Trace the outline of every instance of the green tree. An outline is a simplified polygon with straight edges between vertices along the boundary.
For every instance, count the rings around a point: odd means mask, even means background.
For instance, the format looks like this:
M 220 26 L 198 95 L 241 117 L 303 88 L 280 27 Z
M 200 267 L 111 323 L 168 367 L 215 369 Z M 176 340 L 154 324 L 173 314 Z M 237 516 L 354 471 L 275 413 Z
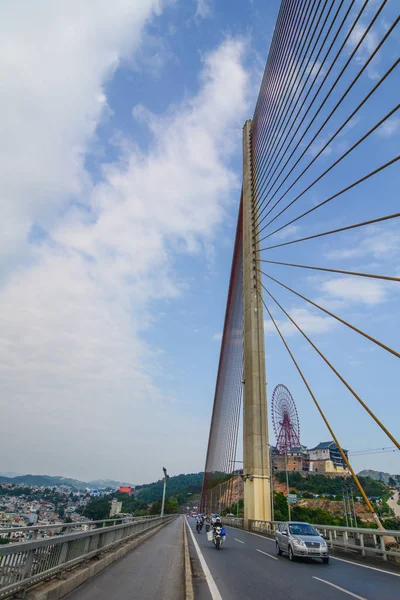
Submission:
M 109 516 L 111 501 L 108 497 L 102 498 L 95 498 L 91 499 L 85 507 L 82 514 L 86 517 L 92 520 L 104 520 Z

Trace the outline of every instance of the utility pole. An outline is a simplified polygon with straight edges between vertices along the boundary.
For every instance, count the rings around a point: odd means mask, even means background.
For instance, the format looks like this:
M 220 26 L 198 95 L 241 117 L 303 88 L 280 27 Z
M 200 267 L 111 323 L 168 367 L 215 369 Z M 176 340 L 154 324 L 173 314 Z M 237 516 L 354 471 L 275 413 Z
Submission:
M 358 526 L 357 519 L 357 517 L 355 507 L 353 491 L 351 491 L 351 497 L 353 510 L 355 525 L 356 528 Z
M 163 467 L 164 477 L 163 481 L 164 481 L 163 489 L 163 493 L 161 511 L 161 517 L 165 516 L 164 515 L 165 502 L 166 490 L 166 486 L 169 476 L 165 467 Z
M 270 482 L 271 502 L 271 520 L 274 521 L 274 492 L 273 471 L 272 450 L 272 445 L 269 445 L 269 451 L 270 471 Z
M 291 521 L 291 509 L 289 501 L 289 481 L 288 472 L 287 453 L 287 446 L 285 449 L 285 461 L 286 477 L 287 495 L 288 515 L 288 520 Z
M 258 280 L 259 254 L 259 236 L 257 230 L 257 210 L 254 186 L 254 167 L 251 154 L 251 120 L 247 120 L 243 129 L 243 191 L 242 195 L 243 241 L 243 282 L 244 366 L 243 425 L 244 528 L 249 529 L 249 520 L 271 520 L 270 470 L 268 444 L 267 401 L 263 306 L 261 298 L 261 286 Z
M 348 529 L 349 525 L 347 512 L 346 499 L 345 490 L 346 489 L 342 488 L 343 499 L 344 507 L 344 511 L 346 522 L 346 526 Z

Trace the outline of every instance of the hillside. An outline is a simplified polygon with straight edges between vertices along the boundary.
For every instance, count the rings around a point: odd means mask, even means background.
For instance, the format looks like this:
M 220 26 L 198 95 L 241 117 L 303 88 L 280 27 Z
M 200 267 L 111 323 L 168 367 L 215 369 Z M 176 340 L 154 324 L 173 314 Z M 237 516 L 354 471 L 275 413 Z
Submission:
M 173 476 L 168 479 L 166 497 L 169 498 L 176 498 L 179 504 L 183 504 L 194 495 L 201 493 L 203 478 L 203 473 L 184 474 L 181 474 L 177 476 Z M 161 498 L 163 490 L 163 481 L 159 480 L 153 483 L 135 487 L 135 497 L 146 503 L 150 504 L 157 501 Z
M 337 477 L 333 478 L 320 474 L 313 474 L 303 475 L 298 472 L 291 472 L 289 475 L 289 486 L 300 492 L 307 492 L 320 495 L 340 495 L 343 491 L 344 486 L 352 488 L 358 496 L 354 483 L 350 477 Z M 391 495 L 389 488 L 382 482 L 368 477 L 364 477 L 359 474 L 359 480 L 368 496 L 387 500 Z M 282 471 L 276 474 L 277 481 L 286 486 L 286 473 Z

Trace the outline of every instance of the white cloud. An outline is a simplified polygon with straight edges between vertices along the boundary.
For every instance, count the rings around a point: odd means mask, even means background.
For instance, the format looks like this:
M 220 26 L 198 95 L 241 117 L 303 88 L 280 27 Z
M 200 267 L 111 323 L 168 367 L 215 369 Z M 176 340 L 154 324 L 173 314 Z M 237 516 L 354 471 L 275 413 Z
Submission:
M 300 227 L 295 225 L 289 225 L 280 231 L 275 234 L 274 233 L 275 238 L 282 239 L 286 239 L 295 235 L 299 235 L 298 234 Z
M 376 280 L 366 280 L 355 277 L 340 277 L 321 282 L 320 288 L 323 293 L 334 300 L 343 301 L 347 303 L 354 303 L 372 306 L 384 302 L 387 298 L 387 288 L 384 282 Z
M 377 45 L 378 42 L 377 35 L 374 31 L 369 31 L 362 43 L 358 52 L 362 52 L 363 47 L 368 53 L 368 55 L 371 54 Z M 350 36 L 349 42 L 352 46 L 356 46 L 364 35 L 367 28 L 363 24 L 357 23 L 354 28 Z
M 173 472 L 193 468 L 193 456 L 203 459 L 203 441 L 185 433 L 195 427 L 179 405 L 157 386 L 164 376 L 163 353 L 143 342 L 143 331 L 154 323 L 152 303 L 180 295 L 185 284 L 174 271 L 174 254 L 195 253 L 208 243 L 222 219 L 231 193 L 238 191 L 238 178 L 227 166 L 233 152 L 240 147 L 241 126 L 247 111 L 248 77 L 241 63 L 246 49 L 242 40 L 230 39 L 204 58 L 199 92 L 159 118 L 138 107 L 135 111 L 147 124 L 153 136 L 148 153 L 144 153 L 124 139 L 122 161 L 104 167 L 103 181 L 91 186 L 84 168 L 85 153 L 106 104 L 102 85 L 124 55 L 130 56 L 139 42 L 143 24 L 161 8 L 159 2 L 116 0 L 110 13 L 108 2 L 69 2 L 56 7 L 51 1 L 43 13 L 27 2 L 23 24 L 13 8 L 8 8 L 5 49 L 12 47 L 8 59 L 10 75 L 1 79 L 9 95 L 1 100 L 3 114 L 11 114 L 4 139 L 0 141 L 1 154 L 8 160 L 3 202 L 10 238 L 5 252 L 19 249 L 18 266 L 3 284 L 0 294 L 0 365 L 3 456 L 19 465 L 19 470 L 61 472 L 82 477 L 110 476 L 142 482 L 157 476 L 161 449 Z M 33 246 L 25 243 L 27 231 L 37 222 L 48 233 Z M 70 194 L 75 194 L 85 209 L 70 205 Z M 20 57 L 16 39 L 25 45 Z M 181 455 L 181 447 L 190 448 L 186 458 Z M 18 422 L 18 436 L 9 424 Z
M 361 236 L 358 235 L 354 236 L 352 245 L 350 247 L 332 250 L 324 255 L 329 259 L 333 260 L 340 259 L 349 259 L 370 256 L 375 259 L 384 259 L 391 258 L 400 254 L 400 234 L 395 229 L 391 230 L 387 228 L 383 229 L 376 227 L 372 227 L 369 232 Z
M 306 308 L 293 308 L 289 313 L 292 318 L 307 335 L 325 333 L 331 331 L 336 325 L 335 319 L 323 316 L 321 312 L 319 315 L 316 311 L 312 311 Z M 300 333 L 296 327 L 285 317 L 283 320 L 275 319 L 284 337 L 292 336 Z M 267 334 L 275 333 L 276 330 L 275 326 L 271 320 L 266 320 L 264 323 L 264 329 Z
M 211 5 L 210 0 L 196 0 L 196 5 L 197 3 L 195 17 L 203 19 L 207 18 L 211 16 Z
M 223 336 L 222 332 L 218 332 L 220 333 L 217 333 L 212 336 L 212 340 L 215 341 L 219 342 L 222 341 L 222 336 Z
M 326 139 L 322 139 L 315 141 L 310 147 L 307 152 L 307 154 L 311 156 L 313 158 L 319 154 L 324 146 L 326 145 L 327 141 Z M 322 156 L 327 156 L 331 154 L 332 152 L 332 147 L 333 146 L 329 145 L 322 151 Z
M 391 118 L 387 120 L 381 125 L 377 131 L 377 135 L 386 138 L 392 137 L 400 132 L 400 118 L 395 117 L 391 117 Z
M 379 41 L 376 31 L 370 30 L 364 38 L 353 59 L 358 65 L 364 65 L 377 46 Z M 361 23 L 357 23 L 353 30 L 348 43 L 351 51 L 359 42 L 366 31 L 367 27 Z M 377 66 L 379 63 L 379 56 L 375 56 L 373 60 L 367 68 L 367 74 L 370 79 L 373 80 L 379 79 L 380 76 L 377 70 Z
M 55 3 L 51 0 L 43 0 L 39 6 L 29 0 L 2 3 L 0 26 L 0 41 L 2 93 L 0 99 L 0 113 L 8 117 L 3 118 L 0 151 L 2 225 L 8 234 L 0 238 L 0 254 L 5 252 L 10 265 L 10 252 L 20 252 L 32 222 L 38 222 L 46 227 L 58 214 L 61 206 L 72 195 L 80 195 L 90 188 L 90 182 L 84 167 L 85 152 L 99 121 L 107 109 L 104 86 L 122 59 L 132 54 L 138 46 L 145 23 L 161 11 L 161 0 L 114 0 L 112 11 L 106 0 L 63 0 Z

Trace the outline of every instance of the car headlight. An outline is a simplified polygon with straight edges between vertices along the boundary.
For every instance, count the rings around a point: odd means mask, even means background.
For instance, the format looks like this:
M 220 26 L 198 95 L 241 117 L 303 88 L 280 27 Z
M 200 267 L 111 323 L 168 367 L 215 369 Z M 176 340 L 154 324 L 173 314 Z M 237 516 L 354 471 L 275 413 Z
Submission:
M 296 546 L 305 547 L 305 543 L 301 540 L 299 539 L 295 539 L 294 538 L 293 543 Z
M 326 542 L 324 541 L 322 542 L 321 543 L 321 548 L 326 549 L 327 549 L 328 546 Z

